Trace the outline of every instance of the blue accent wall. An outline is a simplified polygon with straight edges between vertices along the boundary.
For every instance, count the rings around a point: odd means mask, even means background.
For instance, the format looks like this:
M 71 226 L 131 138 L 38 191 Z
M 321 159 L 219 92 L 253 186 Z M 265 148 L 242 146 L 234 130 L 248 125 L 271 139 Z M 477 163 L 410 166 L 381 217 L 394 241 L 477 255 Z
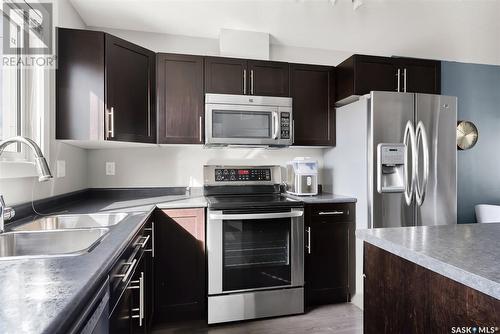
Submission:
M 470 223 L 475 222 L 474 205 L 479 204 L 500 204 L 500 66 L 471 64 L 452 62 L 442 62 L 442 95 L 458 96 L 458 119 L 472 121 L 478 129 L 479 137 L 476 146 L 469 150 L 463 151 L 458 151 L 458 223 Z

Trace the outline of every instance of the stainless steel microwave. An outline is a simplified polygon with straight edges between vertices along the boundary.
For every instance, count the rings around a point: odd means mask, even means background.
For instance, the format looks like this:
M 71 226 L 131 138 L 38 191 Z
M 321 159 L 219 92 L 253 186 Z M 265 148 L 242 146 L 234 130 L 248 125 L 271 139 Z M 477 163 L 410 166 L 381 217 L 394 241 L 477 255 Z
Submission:
M 288 146 L 293 144 L 293 127 L 292 98 L 221 94 L 205 94 L 205 144 L 210 145 L 238 145 L 261 146 Z

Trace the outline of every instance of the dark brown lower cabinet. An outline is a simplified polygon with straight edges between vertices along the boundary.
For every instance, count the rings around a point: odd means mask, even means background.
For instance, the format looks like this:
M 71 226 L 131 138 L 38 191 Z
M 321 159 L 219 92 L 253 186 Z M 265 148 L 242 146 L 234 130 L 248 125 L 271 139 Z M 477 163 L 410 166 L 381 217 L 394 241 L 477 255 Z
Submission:
M 155 323 L 195 319 L 202 319 L 206 317 L 206 300 L 207 296 L 206 283 L 205 238 L 205 208 L 189 209 L 156 210 L 155 214 L 156 218 L 155 288 Z
M 368 334 L 395 333 L 452 333 L 452 327 L 496 327 L 500 322 L 500 301 L 441 275 L 365 242 L 364 247 L 364 333 Z
M 354 256 L 355 246 L 355 203 L 346 204 L 318 204 L 306 205 L 305 212 L 305 245 L 305 296 L 307 305 L 315 305 L 349 301 L 355 290 L 355 260 Z
M 110 273 L 111 281 L 111 298 L 109 324 L 109 333 L 114 334 L 145 334 L 151 332 L 153 309 L 154 293 L 153 289 L 154 263 L 153 255 L 154 253 L 154 244 L 153 239 L 155 235 L 154 231 L 155 223 L 152 216 L 146 223 L 125 249 L 117 263 Z

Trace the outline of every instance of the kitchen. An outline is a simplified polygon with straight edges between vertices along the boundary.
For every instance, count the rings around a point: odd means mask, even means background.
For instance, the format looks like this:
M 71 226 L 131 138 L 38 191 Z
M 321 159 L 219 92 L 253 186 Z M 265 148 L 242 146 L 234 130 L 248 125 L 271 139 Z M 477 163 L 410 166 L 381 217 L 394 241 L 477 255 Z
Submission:
M 497 237 L 500 224 L 482 224 L 499 221 L 495 141 L 500 78 L 500 46 L 497 41 L 499 4 L 495 2 L 313 1 L 239 2 L 155 1 L 118 3 L 114 1 L 67 0 L 41 5 L 37 2 L 4 3 L 4 34 L 10 33 L 10 43 L 3 43 L 3 57 L 23 57 L 9 52 L 18 42 L 19 10 L 51 17 L 48 28 L 52 35 L 52 56 L 57 57 L 57 67 L 2 68 L 2 107 L 0 179 L 2 229 L 0 259 L 0 331 L 8 333 L 263 332 L 403 333 L 452 332 L 463 327 L 498 331 L 500 286 Z M 23 47 L 22 54 L 37 54 L 38 50 Z

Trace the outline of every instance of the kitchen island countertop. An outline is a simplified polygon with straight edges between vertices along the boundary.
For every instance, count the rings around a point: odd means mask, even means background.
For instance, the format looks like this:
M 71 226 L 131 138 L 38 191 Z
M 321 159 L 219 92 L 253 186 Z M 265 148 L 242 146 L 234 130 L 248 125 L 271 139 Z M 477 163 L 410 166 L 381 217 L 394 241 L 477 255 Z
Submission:
M 390 228 L 382 228 L 356 231 L 356 236 L 366 242 L 405 259 L 495 298 L 500 300 L 500 222 L 491 224 L 460 224 L 436 226 L 425 226 Z

